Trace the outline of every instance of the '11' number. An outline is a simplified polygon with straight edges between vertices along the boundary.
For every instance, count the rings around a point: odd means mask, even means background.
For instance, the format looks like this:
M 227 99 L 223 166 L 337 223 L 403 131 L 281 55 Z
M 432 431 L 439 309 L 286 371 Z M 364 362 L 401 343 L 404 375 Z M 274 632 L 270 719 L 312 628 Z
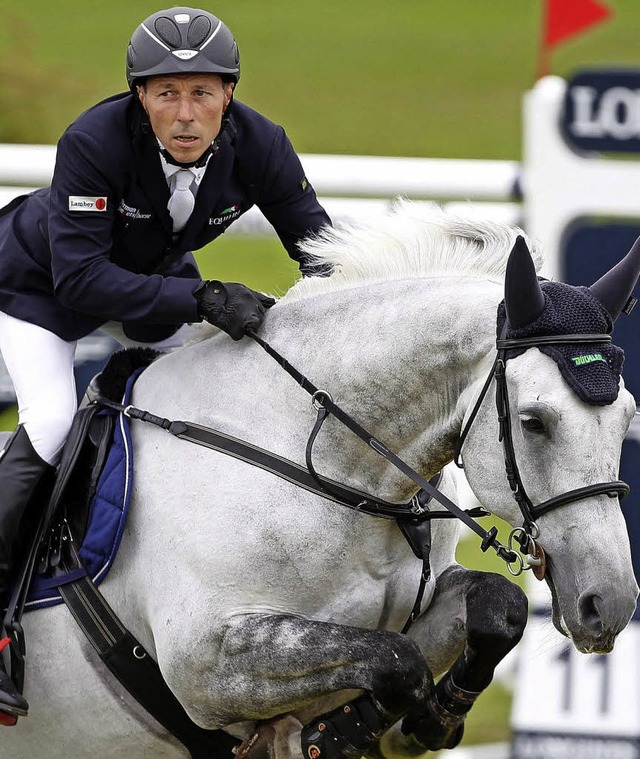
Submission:
M 572 712 L 576 661 L 575 654 L 567 643 L 558 654 L 555 659 L 563 666 L 563 681 L 561 699 L 561 707 L 564 712 Z M 593 654 L 588 657 L 588 661 L 583 662 L 589 667 L 599 667 L 601 680 L 599 710 L 602 715 L 609 713 L 610 671 L 609 656 Z

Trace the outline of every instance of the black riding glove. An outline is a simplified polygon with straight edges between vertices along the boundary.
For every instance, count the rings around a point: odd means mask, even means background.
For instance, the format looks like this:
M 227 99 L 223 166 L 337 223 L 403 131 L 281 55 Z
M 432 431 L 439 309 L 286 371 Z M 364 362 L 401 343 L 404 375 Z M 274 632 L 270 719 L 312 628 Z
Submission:
M 274 305 L 276 301 L 272 298 L 238 283 L 223 283 L 216 280 L 203 282 L 194 292 L 194 296 L 197 300 L 199 316 L 210 323 L 226 332 L 236 341 L 240 340 L 249 329 L 257 330 L 262 323 L 266 309 Z

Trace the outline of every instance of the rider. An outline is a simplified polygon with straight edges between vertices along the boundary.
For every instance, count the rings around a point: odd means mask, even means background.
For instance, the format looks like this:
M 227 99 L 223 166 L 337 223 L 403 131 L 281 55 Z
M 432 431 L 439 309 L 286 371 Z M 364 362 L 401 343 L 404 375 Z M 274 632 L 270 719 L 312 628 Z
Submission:
M 13 555 L 23 513 L 45 475 L 53 472 L 77 407 L 73 365 L 76 341 L 107 322 L 118 322 L 127 338 L 164 347 L 178 344 L 192 322 L 207 320 L 239 341 L 248 328 L 256 329 L 274 300 L 241 284 L 202 280 L 191 251 L 207 245 L 255 203 L 259 207 L 304 275 L 314 273 L 296 246 L 300 240 L 332 222 L 320 204 L 283 129 L 232 97 L 240 75 L 238 47 L 227 25 L 207 11 L 178 6 L 152 14 L 135 29 L 125 58 L 129 91 L 108 98 L 83 113 L 60 138 L 51 186 L 18 198 L 0 211 L 0 349 L 17 394 L 19 423 L 0 456 L 0 611 L 6 603 Z M 0 713 L 25 716 L 29 706 L 13 685 L 0 655 Z

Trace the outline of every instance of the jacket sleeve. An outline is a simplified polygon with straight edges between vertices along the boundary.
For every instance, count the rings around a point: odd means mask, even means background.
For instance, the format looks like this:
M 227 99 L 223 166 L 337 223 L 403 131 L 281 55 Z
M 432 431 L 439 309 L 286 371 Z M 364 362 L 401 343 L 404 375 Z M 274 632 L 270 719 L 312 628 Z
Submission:
M 58 144 L 56 163 L 52 182 L 49 215 L 49 231 L 52 273 L 56 297 L 66 307 L 107 320 L 178 324 L 197 320 L 197 306 L 193 293 L 201 280 L 158 274 L 135 274 L 110 261 L 118 188 L 111 176 L 118 168 L 106 166 L 105 151 L 89 134 L 73 129 L 65 133 Z M 71 210 L 71 198 L 79 199 L 72 204 L 92 203 L 92 199 L 100 199 L 96 205 L 104 210 Z
M 291 258 L 299 262 L 301 271 L 306 272 L 306 264 L 298 247 L 298 243 L 304 238 L 318 232 L 321 227 L 331 224 L 331 219 L 318 201 L 315 191 L 306 178 L 301 162 L 283 129 L 278 126 L 264 169 L 264 175 L 257 204 L 267 220 L 271 223 Z

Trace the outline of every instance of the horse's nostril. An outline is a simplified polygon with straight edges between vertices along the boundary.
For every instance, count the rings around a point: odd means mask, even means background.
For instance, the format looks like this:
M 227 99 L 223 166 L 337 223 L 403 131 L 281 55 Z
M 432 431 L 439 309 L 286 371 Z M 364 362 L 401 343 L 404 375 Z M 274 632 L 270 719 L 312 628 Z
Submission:
M 600 596 L 589 592 L 582 593 L 578 600 L 578 611 L 584 626 L 593 634 L 600 634 L 603 630 L 603 625 L 601 613 L 601 608 L 602 600 Z

